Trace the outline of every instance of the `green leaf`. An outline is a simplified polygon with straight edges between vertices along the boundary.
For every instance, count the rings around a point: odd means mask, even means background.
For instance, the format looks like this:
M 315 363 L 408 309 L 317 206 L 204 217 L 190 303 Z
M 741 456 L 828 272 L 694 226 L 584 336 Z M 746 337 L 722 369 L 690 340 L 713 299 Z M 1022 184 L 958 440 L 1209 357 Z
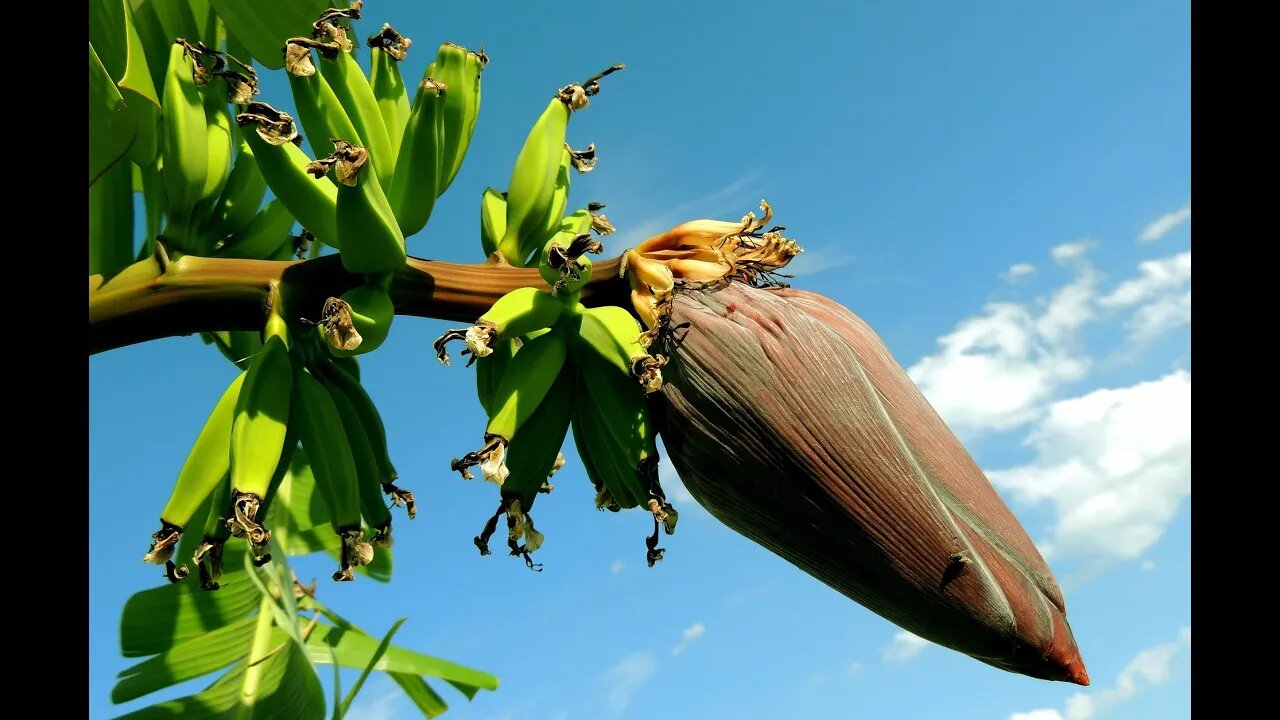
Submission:
M 158 135 L 161 112 L 159 97 L 152 79 L 141 39 L 135 27 L 129 0 L 113 0 L 122 6 L 123 26 L 126 54 L 123 72 L 115 76 L 120 91 L 136 123 L 137 138 L 130 152 L 130 158 L 139 165 L 145 166 L 154 162 L 159 151 Z
M 262 673 L 253 696 L 252 715 L 261 718 L 288 718 L 300 720 L 323 720 L 325 713 L 325 698 L 316 673 L 304 654 L 295 644 L 282 640 L 273 652 L 261 662 Z M 241 707 L 241 695 L 244 690 L 246 666 L 243 662 L 198 694 L 150 706 L 122 716 L 117 720 L 211 720 L 232 717 Z
M 333 720 L 341 720 L 345 713 L 345 708 L 340 699 L 342 697 L 341 688 L 341 676 L 340 667 L 336 660 L 333 649 L 330 647 L 330 654 L 333 659 L 334 704 L 332 716 Z
M 236 561 L 247 551 L 242 541 L 230 541 L 226 547 L 226 571 L 220 580 L 221 590 L 210 592 L 202 590 L 193 578 L 136 593 L 126 603 L 121 621 L 121 646 L 124 657 L 138 657 L 166 652 L 180 642 L 247 617 L 259 602 L 260 593 Z
M 132 188 L 132 163 L 122 160 L 117 162 L 89 187 L 89 218 L 88 247 L 89 275 L 102 274 L 108 280 L 119 271 L 133 262 L 134 228 L 134 206 Z
M 270 69 L 277 70 L 283 67 L 283 48 L 287 39 L 300 36 L 310 37 L 311 25 L 329 4 L 324 0 L 295 0 L 291 2 L 264 2 L 260 0 L 208 0 L 214 7 L 225 24 L 229 35 L 235 37 L 237 43 L 245 47 L 258 62 Z
M 478 689 L 495 690 L 499 680 L 490 674 L 394 645 L 389 646 L 382 657 L 374 659 L 379 643 L 374 638 L 351 626 L 344 628 L 321 623 L 317 625 L 307 640 L 308 652 L 312 662 L 323 664 L 331 662 L 328 648 L 333 647 L 338 661 L 343 667 L 364 668 L 373 661 L 373 670 L 440 678 L 462 689 L 467 687 L 473 696 Z
M 437 717 L 445 713 L 448 708 L 447 704 L 420 676 L 393 672 L 388 674 L 400 687 L 425 717 L 432 718 Z
M 123 703 L 187 680 L 202 676 L 243 660 L 251 647 L 256 618 L 251 617 L 199 635 L 179 643 L 166 652 L 121 671 L 118 676 L 119 680 L 112 690 L 111 697 L 113 703 Z
M 341 706 L 341 712 L 334 720 L 341 720 L 341 716 L 346 714 L 355 698 L 377 663 L 384 655 L 390 646 L 392 638 L 408 618 L 399 618 L 381 641 L 344 700 Z M 335 651 L 330 653 L 336 668 L 338 664 Z M 339 694 L 335 689 L 335 695 Z
M 128 112 L 121 94 L 103 65 L 94 47 L 91 43 L 89 49 L 89 186 L 93 185 L 99 178 L 128 152 L 136 137 L 136 124 L 133 115 Z

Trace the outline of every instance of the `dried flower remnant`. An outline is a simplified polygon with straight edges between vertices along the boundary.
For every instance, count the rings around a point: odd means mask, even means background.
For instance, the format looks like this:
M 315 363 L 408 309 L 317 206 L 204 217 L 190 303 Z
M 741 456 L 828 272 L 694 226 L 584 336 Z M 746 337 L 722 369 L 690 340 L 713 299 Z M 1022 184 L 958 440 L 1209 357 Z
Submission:
M 398 61 L 403 61 L 407 57 L 407 53 L 412 44 L 411 40 L 398 32 L 387 22 L 377 34 L 370 36 L 367 41 L 367 47 L 384 50 L 389 56 Z
M 756 288 L 735 281 L 716 288 L 682 289 L 674 294 L 670 323 L 689 326 L 674 350 L 663 392 L 662 433 L 672 461 L 691 494 L 718 519 L 854 600 L 913 633 L 1003 669 L 1036 677 L 1087 684 L 1089 680 L 1066 618 L 1061 592 L 1033 544 L 979 469 L 874 333 L 850 312 L 821 296 L 783 288 Z
M 570 153 L 570 162 L 572 166 L 578 173 L 583 174 L 591 172 L 595 168 L 597 161 L 596 151 L 593 143 L 583 150 L 576 150 L 566 144 L 565 149 Z
M 280 111 L 265 103 L 251 102 L 245 107 L 244 111 L 236 115 L 235 120 L 240 127 L 253 123 L 259 137 L 269 145 L 280 146 L 290 142 L 300 143 L 301 139 L 294 118 L 287 113 Z

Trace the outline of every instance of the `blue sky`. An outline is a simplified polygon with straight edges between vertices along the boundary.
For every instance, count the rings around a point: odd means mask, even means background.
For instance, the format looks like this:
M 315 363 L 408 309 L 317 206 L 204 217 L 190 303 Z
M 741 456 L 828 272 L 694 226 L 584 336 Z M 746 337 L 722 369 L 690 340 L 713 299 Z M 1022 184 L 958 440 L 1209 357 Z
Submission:
M 382 409 L 396 466 L 423 503 L 417 521 L 398 523 L 394 582 L 327 583 L 328 560 L 296 560 L 300 577 L 321 576 L 321 599 L 375 633 L 408 615 L 397 643 L 494 672 L 503 685 L 470 701 L 444 689 L 454 719 L 796 717 L 1063 720 L 1190 716 L 1190 233 L 1189 4 L 1164 2 L 956 3 L 461 3 L 456 6 L 371 0 L 362 36 L 388 21 L 415 41 L 403 73 L 418 79 L 440 40 L 488 51 L 481 116 L 469 156 L 424 233 L 409 240 L 412 255 L 462 261 L 480 261 L 476 208 L 483 187 L 504 185 L 524 135 L 554 89 L 619 61 L 628 65 L 570 125 L 571 144 L 597 143 L 599 167 L 574 181 L 573 205 L 600 199 L 620 233 L 605 239 L 609 255 L 681 221 L 704 217 L 737 219 L 764 198 L 807 252 L 793 264 L 795 286 L 829 295 L 869 321 L 958 434 L 1044 552 L 1065 590 L 1069 617 L 1094 682 L 1090 689 L 1014 676 L 910 636 L 723 526 L 697 507 L 663 468 L 683 520 L 658 567 L 644 568 L 645 515 L 596 513 L 589 483 L 572 453 L 536 516 L 546 538 L 541 575 L 502 555 L 479 558 L 470 541 L 494 506 L 493 487 L 449 473 L 448 460 L 476 446 L 484 425 L 468 369 L 438 365 L 429 344 L 449 323 L 401 317 L 382 350 L 362 360 L 366 386 Z M 161 580 L 140 558 L 186 451 L 234 370 L 217 352 L 188 336 L 90 357 L 90 717 L 118 715 L 107 699 L 116 673 L 131 663 L 119 656 L 117 621 L 126 597 Z M 353 718 L 412 717 L 393 684 L 378 678 L 366 687 Z M 266 77 L 261 100 L 290 108 L 284 77 Z

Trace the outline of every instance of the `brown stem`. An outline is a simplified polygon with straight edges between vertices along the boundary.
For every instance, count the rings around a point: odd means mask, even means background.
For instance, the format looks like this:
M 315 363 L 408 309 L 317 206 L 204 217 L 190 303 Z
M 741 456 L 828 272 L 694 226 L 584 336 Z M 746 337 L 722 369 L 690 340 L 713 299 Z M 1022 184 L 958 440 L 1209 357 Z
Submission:
M 130 267 L 106 283 L 89 278 L 89 354 L 169 336 L 186 335 L 204 331 L 261 329 L 270 288 L 277 283 L 284 289 L 291 323 L 301 318 L 318 321 L 324 301 L 359 285 L 361 278 L 345 271 L 337 254 L 308 260 L 287 262 L 183 256 L 168 263 L 162 272 L 152 259 Z M 505 293 L 522 286 L 541 287 L 546 285 L 536 270 L 490 264 L 458 264 L 409 257 L 406 267 L 396 273 L 390 291 L 398 314 L 472 323 Z M 627 284 L 618 278 L 618 258 L 595 262 L 592 281 L 581 291 L 582 303 L 591 306 L 614 304 L 628 306 Z

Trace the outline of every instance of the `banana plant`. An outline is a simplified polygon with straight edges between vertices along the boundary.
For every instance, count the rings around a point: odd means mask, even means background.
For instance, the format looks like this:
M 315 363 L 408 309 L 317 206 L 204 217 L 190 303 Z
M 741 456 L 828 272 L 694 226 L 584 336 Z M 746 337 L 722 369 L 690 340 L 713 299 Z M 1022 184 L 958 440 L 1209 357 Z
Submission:
M 425 717 L 439 717 L 449 706 L 427 679 L 442 680 L 470 699 L 481 690 L 496 690 L 498 679 L 487 673 L 409 650 L 390 641 L 406 619 L 398 619 L 382 638 L 364 631 L 318 600 L 314 584 L 307 588 L 297 581 L 285 558 L 325 552 L 336 557 L 342 548 L 330 531 L 324 505 L 315 494 L 315 484 L 304 450 L 297 451 L 278 492 L 288 501 L 274 504 L 269 518 L 275 531 L 272 542 L 273 562 L 255 568 L 246 542 L 232 539 L 226 548 L 226 567 L 217 592 L 206 592 L 194 583 L 168 584 L 137 593 L 128 600 L 122 616 L 120 636 L 123 656 L 144 659 L 121 672 L 111 694 L 113 703 L 126 703 L 190 680 L 214 675 L 212 682 L 200 693 L 160 702 L 119 716 L 123 718 L 247 718 L 251 717 L 342 718 L 373 671 L 387 673 Z M 378 553 L 378 561 L 357 570 L 374 580 L 387 581 L 391 578 L 390 550 Z M 326 701 L 317 668 L 320 664 L 333 666 L 334 699 Z M 344 667 L 361 671 L 356 681 L 344 695 L 338 670 Z M 195 543 L 194 534 L 183 541 Z

